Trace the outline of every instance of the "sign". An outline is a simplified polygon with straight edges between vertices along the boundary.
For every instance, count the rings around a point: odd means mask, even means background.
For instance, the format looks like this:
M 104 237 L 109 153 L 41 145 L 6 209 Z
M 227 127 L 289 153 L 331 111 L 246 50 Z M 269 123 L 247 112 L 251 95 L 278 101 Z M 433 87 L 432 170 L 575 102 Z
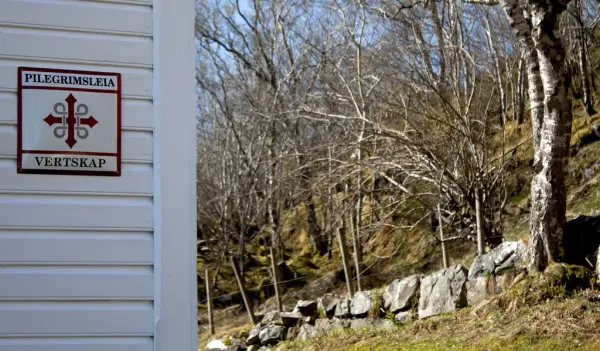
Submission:
M 18 129 L 17 152 L 18 156 L 17 173 L 25 173 L 120 176 L 121 165 L 121 78 L 119 73 L 96 72 L 18 67 Z

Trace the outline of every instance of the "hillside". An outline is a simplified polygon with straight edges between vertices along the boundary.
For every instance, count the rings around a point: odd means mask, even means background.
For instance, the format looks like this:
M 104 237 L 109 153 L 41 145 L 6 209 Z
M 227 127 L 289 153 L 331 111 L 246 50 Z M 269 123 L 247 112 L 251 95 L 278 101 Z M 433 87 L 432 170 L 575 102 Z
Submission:
M 440 349 L 473 350 L 483 345 L 492 345 L 490 350 L 501 349 L 507 345 L 522 345 L 524 350 L 536 349 L 563 350 L 565 345 L 582 345 L 582 350 L 593 349 L 594 344 L 588 344 L 584 336 L 591 332 L 591 323 L 596 320 L 586 315 L 573 317 L 579 309 L 594 311 L 599 307 L 595 302 L 590 302 L 587 296 L 580 295 L 570 299 L 561 299 L 522 309 L 518 314 L 508 314 L 497 311 L 485 316 L 474 316 L 471 311 L 461 311 L 453 315 L 416 322 L 402 329 L 401 333 L 392 335 L 374 331 L 356 331 L 319 338 L 310 342 L 297 342 L 284 346 L 282 350 L 346 350 L 338 338 L 345 340 L 361 340 L 350 350 L 367 350 L 366 345 L 382 344 L 376 350 L 386 350 L 392 336 L 395 343 L 393 349 L 430 350 Z M 442 268 L 440 247 L 434 244 L 435 235 L 426 224 L 407 231 L 381 229 L 364 242 L 364 260 L 366 269 L 363 275 L 363 289 L 378 288 L 396 279 L 415 273 L 426 273 Z M 287 213 L 283 236 L 287 265 L 295 270 L 297 276 L 289 286 L 283 298 L 286 309 L 291 310 L 298 299 L 313 299 L 325 293 L 344 293 L 345 287 L 338 246 L 334 244 L 331 257 L 314 254 L 309 250 L 302 205 Z M 568 217 L 572 218 L 579 214 L 590 214 L 600 208 L 600 144 L 589 127 L 600 120 L 598 114 L 590 119 L 584 117 L 581 108 L 577 106 L 573 125 L 572 150 L 568 178 Z M 528 210 L 531 149 L 529 124 L 523 124 L 517 129 L 508 126 L 505 137 L 507 145 L 517 146 L 510 175 L 512 180 L 508 188 L 511 195 L 504 216 L 504 241 L 526 240 L 528 235 Z M 218 278 L 217 311 L 214 318 L 218 336 L 229 335 L 237 330 L 248 330 L 250 326 L 241 304 L 231 269 L 223 265 Z M 269 264 L 268 247 L 264 244 L 266 240 L 257 235 L 252 246 L 248 247 L 247 284 L 257 312 L 262 313 L 276 309 L 268 270 Z M 476 243 L 466 240 L 450 242 L 448 249 L 451 265 L 461 264 L 469 268 L 476 253 Z M 199 280 L 200 307 L 199 311 L 200 345 L 204 345 L 209 336 L 206 331 L 206 311 L 203 299 L 203 280 Z M 563 324 L 552 325 L 555 330 L 542 323 L 545 315 L 560 321 L 567 317 L 575 319 Z M 211 263 L 199 256 L 199 273 Z

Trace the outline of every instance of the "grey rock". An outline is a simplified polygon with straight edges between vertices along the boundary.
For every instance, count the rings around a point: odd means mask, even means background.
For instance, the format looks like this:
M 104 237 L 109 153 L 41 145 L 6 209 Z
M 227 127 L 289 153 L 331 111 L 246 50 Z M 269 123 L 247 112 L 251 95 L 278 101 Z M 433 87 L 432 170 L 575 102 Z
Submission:
M 301 313 L 295 312 L 284 312 L 272 311 L 265 314 L 261 322 L 264 325 L 280 325 L 288 327 L 295 325 L 302 317 Z
M 468 306 L 473 306 L 481 302 L 487 298 L 488 294 L 488 285 L 491 278 L 485 276 L 481 276 L 470 280 L 466 282 L 467 296 L 467 302 Z
M 272 311 L 265 313 L 263 318 L 262 319 L 261 323 L 264 325 L 283 325 L 283 322 L 280 313 L 277 311 Z
M 262 346 L 256 351 L 271 351 L 272 349 L 270 347 Z
M 392 321 L 388 319 L 376 319 L 374 324 L 374 328 L 379 329 L 383 329 L 387 330 L 388 329 L 392 329 L 396 327 L 393 321 Z
M 280 325 L 268 325 L 261 328 L 259 335 L 260 340 L 262 345 L 269 345 L 278 343 L 280 341 L 284 340 L 286 333 L 286 328 Z
M 374 319 L 372 318 L 361 318 L 359 319 L 355 319 L 351 320 L 350 324 L 350 328 L 352 329 L 356 329 L 372 327 Z
M 333 330 L 349 328 L 351 322 L 346 319 L 340 319 L 336 317 L 330 319 L 317 319 L 315 322 L 315 328 L 317 333 L 321 333 L 325 334 Z
M 350 307 L 352 316 L 359 318 L 366 317 L 374 304 L 376 303 L 375 299 L 380 297 L 376 297 L 372 291 L 360 291 L 355 294 L 351 301 L 351 305 Z
M 255 345 L 260 343 L 260 339 L 259 336 L 260 330 L 263 326 L 262 323 L 259 323 L 256 325 L 249 331 L 248 336 L 246 340 L 247 345 Z
M 489 254 L 492 252 L 476 257 L 471 266 L 469 270 L 468 275 L 469 279 L 473 279 L 479 277 L 486 276 L 494 273 L 495 269 L 494 258 Z
M 333 329 L 331 320 L 323 318 L 321 319 L 317 319 L 315 322 L 315 328 L 317 333 L 327 333 Z
M 296 338 L 300 340 L 305 340 L 311 338 L 316 335 L 318 330 L 316 327 L 309 324 L 304 324 L 299 327 L 298 332 Z
M 516 242 L 504 242 L 497 247 L 491 252 L 495 252 L 494 258 L 495 268 L 494 273 L 497 275 L 507 270 L 511 270 L 517 268 L 519 264 L 523 262 L 526 252 L 526 247 L 522 242 L 518 241 Z
M 247 349 L 247 344 L 243 340 L 237 339 L 231 339 L 230 337 L 230 341 L 231 345 L 227 348 L 227 351 L 243 351 Z
M 397 323 L 404 324 L 413 321 L 414 317 L 414 315 L 412 311 L 404 311 L 397 313 L 395 316 L 395 320 Z
M 336 299 L 331 295 L 324 295 L 317 300 L 317 309 L 323 311 L 326 315 L 327 317 L 331 317 L 334 315 L 338 300 Z
M 380 329 L 390 329 L 394 327 L 394 323 L 392 321 L 385 319 L 377 319 L 368 317 L 370 318 L 353 319 L 350 323 L 350 328 L 353 329 L 369 328 Z
M 347 319 L 342 319 L 335 317 L 330 320 L 331 322 L 332 330 L 338 329 L 342 329 L 349 328 L 350 326 L 350 321 Z
M 216 339 L 214 340 L 212 340 L 207 344 L 206 349 L 208 351 L 225 351 L 227 350 L 227 346 L 224 344 L 222 340 Z
M 293 312 L 297 312 L 303 315 L 304 316 L 313 316 L 316 314 L 318 305 L 317 301 L 307 301 L 301 300 L 297 302 L 296 306 L 293 311 Z
M 384 308 L 391 311 L 393 313 L 397 313 L 401 311 L 410 309 L 418 300 L 418 295 L 420 284 L 420 276 L 414 275 L 401 280 L 395 280 L 388 286 L 383 294 Z
M 280 315 L 282 322 L 284 326 L 289 327 L 296 325 L 298 321 L 302 319 L 302 315 L 300 313 L 296 312 L 281 312 Z
M 472 279 L 484 276 L 488 276 L 493 274 L 497 275 L 509 270 L 517 268 L 521 265 L 525 256 L 526 249 L 524 244 L 519 241 L 515 242 L 506 242 L 502 243 L 486 254 L 476 257 L 471 267 L 470 266 L 468 277 Z
M 296 328 L 288 328 L 287 330 L 287 334 L 285 339 L 288 340 L 292 340 L 296 338 L 297 334 Z
M 420 295 L 418 312 L 419 318 L 423 318 L 453 311 L 458 308 L 466 307 L 467 303 L 467 294 L 466 290 L 467 274 L 467 270 L 461 264 L 447 269 L 443 269 L 422 278 L 420 288 Z
M 343 298 L 339 300 L 338 301 L 338 302 L 335 309 L 334 316 L 336 317 L 343 318 L 351 316 L 351 311 L 350 304 L 351 306 L 351 301 L 352 300 Z

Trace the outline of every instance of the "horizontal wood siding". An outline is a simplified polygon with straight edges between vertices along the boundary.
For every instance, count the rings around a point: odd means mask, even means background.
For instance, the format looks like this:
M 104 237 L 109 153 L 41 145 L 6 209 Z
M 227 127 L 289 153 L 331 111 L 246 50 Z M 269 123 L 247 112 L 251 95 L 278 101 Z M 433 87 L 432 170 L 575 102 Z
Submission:
M 151 336 L 153 332 L 153 312 L 151 303 L 109 301 L 105 302 L 66 302 L 59 301 L 45 302 L 6 302 L 0 302 L 0 338 L 4 336 L 104 336 Z
M 141 300 L 151 300 L 153 295 L 153 282 L 151 269 L 132 267 L 69 267 L 31 266 L 29 267 L 5 267 L 0 272 L 0 297 L 0 301 L 11 300 Z
M 152 0 L 0 0 L 0 351 L 153 351 L 154 317 L 154 280 L 153 159 L 153 15 Z M 122 172 L 120 177 L 100 177 L 16 174 L 17 120 L 17 70 L 18 66 L 94 71 L 119 72 L 122 77 Z
M 97 231 L 49 230 L 44 231 L 28 230 L 12 230 L 4 229 L 0 234 L 0 265 L 9 266 L 44 265 L 64 265 L 75 266 L 79 265 L 92 266 L 124 266 L 128 265 L 149 266 L 154 262 L 152 232 L 124 232 L 95 230 Z
M 7 351 L 103 351 L 153 351 L 153 342 L 151 337 L 97 337 L 91 338 L 87 337 L 71 338 L 0 338 L 0 350 Z
M 50 1 L 28 0 L 3 0 L 0 15 L 0 24 L 33 28 L 60 28 L 71 31 L 128 33 L 131 35 L 152 36 L 152 25 L 151 8 L 136 6 L 121 6 L 117 7 L 102 3 L 78 1 Z
M 124 65 L 136 67 L 150 67 L 152 63 L 152 42 L 149 38 L 129 37 L 113 35 L 79 33 L 45 30 L 26 30 L 19 28 L 4 27 L 0 32 L 0 45 L 2 49 L 0 57 L 11 58 L 28 57 L 51 61 L 59 61 L 89 63 L 95 63 L 99 65 L 106 65 L 117 66 Z
M 121 177 L 105 177 L 99 178 L 92 183 L 86 177 L 74 176 L 48 177 L 47 175 L 33 174 L 22 175 L 15 172 L 16 160 L 0 160 L 0 192 L 15 194 L 17 193 L 50 194 L 56 193 L 65 194 L 82 194 L 80 193 L 99 195 L 146 196 L 151 196 L 153 188 L 153 178 L 151 165 L 143 164 L 124 164 L 122 171 Z

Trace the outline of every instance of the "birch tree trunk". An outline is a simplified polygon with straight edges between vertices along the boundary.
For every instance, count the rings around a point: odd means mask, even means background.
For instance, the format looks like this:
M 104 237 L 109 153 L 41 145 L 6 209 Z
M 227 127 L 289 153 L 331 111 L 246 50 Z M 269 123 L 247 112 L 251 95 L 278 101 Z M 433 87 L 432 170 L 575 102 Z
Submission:
M 538 153 L 541 136 L 541 128 L 544 117 L 544 92 L 540 72 L 540 67 L 537 53 L 532 36 L 532 25 L 524 10 L 520 5 L 518 0 L 501 0 L 500 4 L 518 41 L 527 72 L 528 82 L 528 90 L 530 102 L 531 118 L 534 148 L 534 164 L 538 158 Z
M 485 30 L 489 48 L 490 54 L 493 58 L 496 77 L 499 90 L 499 96 L 500 112 L 499 125 L 504 126 L 507 120 L 506 115 L 507 110 L 506 97 L 506 93 L 504 88 L 504 84 L 497 51 L 493 41 L 489 18 L 489 15 L 486 11 L 486 15 L 485 22 L 486 28 Z
M 516 112 L 516 117 L 515 122 L 519 125 L 523 123 L 524 117 L 525 94 L 524 91 L 524 70 L 523 59 L 520 58 L 518 68 L 517 91 L 516 107 L 513 107 Z
M 557 34 L 560 15 L 565 9 L 568 2 L 561 2 L 553 0 L 537 2 L 531 1 L 530 7 L 533 26 L 532 35 L 538 55 L 541 77 L 544 89 L 544 118 L 541 130 L 539 144 L 536 150 L 537 159 L 534 159 L 534 164 L 531 197 L 532 202 L 531 215 L 531 234 L 529 244 L 529 269 L 543 271 L 550 262 L 562 260 L 563 254 L 563 233 L 566 220 L 566 200 L 565 177 L 570 140 L 572 119 L 571 102 L 568 93 L 570 76 L 565 67 L 565 51 L 561 41 Z
M 528 0 L 528 12 L 520 7 L 518 0 L 502 0 L 500 3 L 519 42 L 528 73 L 529 89 L 534 147 L 534 160 L 531 196 L 531 233 L 529 243 L 529 270 L 543 271 L 550 262 L 560 260 L 563 255 L 563 232 L 565 223 L 566 202 L 565 173 L 570 139 L 572 116 L 570 99 L 568 95 L 569 74 L 565 69 L 565 51 L 560 39 L 557 35 L 560 15 L 570 0 Z
M 576 12 L 575 16 L 578 27 L 576 30 L 578 53 L 578 63 L 582 84 L 583 100 L 588 117 L 594 115 L 596 112 L 593 106 L 593 97 L 591 93 L 590 82 L 590 75 L 588 71 L 587 54 L 587 46 L 585 38 L 585 34 L 582 12 L 581 0 L 577 0 Z M 587 118 L 585 122 L 589 122 Z

